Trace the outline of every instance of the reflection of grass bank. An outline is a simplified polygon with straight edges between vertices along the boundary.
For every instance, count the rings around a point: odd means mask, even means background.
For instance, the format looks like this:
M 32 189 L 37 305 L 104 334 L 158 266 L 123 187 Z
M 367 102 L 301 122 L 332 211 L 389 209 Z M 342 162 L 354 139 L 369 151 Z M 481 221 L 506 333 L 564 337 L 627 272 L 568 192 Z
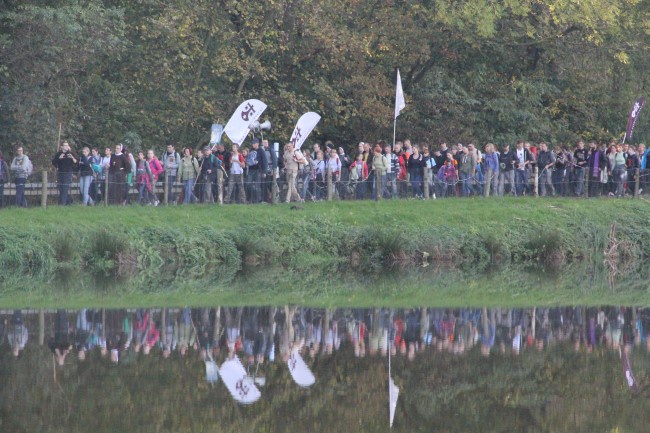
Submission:
M 14 277 L 6 281 L 0 293 L 0 304 L 5 308 L 39 306 L 76 308 L 93 306 L 112 307 L 155 306 L 275 305 L 298 304 L 309 306 L 450 306 L 615 305 L 648 305 L 647 272 L 637 269 L 618 279 L 615 287 L 609 287 L 606 267 L 590 265 L 584 262 L 565 266 L 560 273 L 554 269 L 509 265 L 501 267 L 451 266 L 362 271 L 345 271 L 341 265 L 285 267 L 261 266 L 247 267 L 242 272 L 231 266 L 218 266 L 209 269 L 193 268 L 164 268 L 160 272 L 148 270 L 129 277 L 72 272 L 60 272 L 51 280 Z

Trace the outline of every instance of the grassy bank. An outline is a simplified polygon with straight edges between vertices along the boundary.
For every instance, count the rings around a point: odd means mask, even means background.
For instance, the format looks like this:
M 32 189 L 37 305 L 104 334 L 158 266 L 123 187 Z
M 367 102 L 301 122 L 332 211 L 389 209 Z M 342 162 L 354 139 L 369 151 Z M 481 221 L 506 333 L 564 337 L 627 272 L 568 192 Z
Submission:
M 610 260 L 615 276 L 626 276 L 650 255 L 650 230 L 645 223 L 650 204 L 643 200 L 453 199 L 429 201 L 311 203 L 296 211 L 287 206 L 200 206 L 156 208 L 94 208 L 4 209 L 0 214 L 0 278 L 3 288 L 0 298 L 10 303 L 21 294 L 31 293 L 36 304 L 47 304 L 44 287 L 74 285 L 76 294 L 100 292 L 106 280 L 137 281 L 139 288 L 124 289 L 121 296 L 148 296 L 149 301 L 160 299 L 167 301 L 198 290 L 191 281 L 209 281 L 200 292 L 211 301 L 237 302 L 246 291 L 238 272 L 244 266 L 263 270 L 269 266 L 299 275 L 298 271 L 323 267 L 361 275 L 371 275 L 389 267 L 404 270 L 427 264 L 461 273 L 453 286 L 458 290 L 466 285 L 462 282 L 490 270 L 510 266 L 527 266 L 558 273 L 568 265 L 603 262 L 603 252 L 615 244 L 617 249 Z M 344 287 L 331 288 L 330 292 L 300 288 L 300 282 L 289 283 L 285 277 L 267 275 L 269 283 L 263 290 L 274 292 L 261 297 L 266 301 L 319 302 L 346 301 Z M 402 287 L 404 293 L 381 293 L 381 283 L 374 283 L 377 288 L 363 288 L 364 282 L 354 282 L 363 294 L 357 301 L 363 304 L 384 299 L 408 304 L 407 293 L 421 300 L 431 298 L 457 304 L 462 300 L 457 296 L 443 295 L 445 288 L 427 285 L 427 279 Z M 496 283 L 491 290 L 497 302 L 519 303 L 516 297 L 530 290 L 525 285 L 501 291 Z M 623 298 L 606 295 L 607 277 L 593 284 L 609 302 Z M 635 303 L 643 303 L 647 294 L 640 289 L 623 297 Z M 166 298 L 161 281 L 186 288 Z M 585 297 L 585 290 L 569 289 L 563 298 L 567 301 Z M 81 290 L 65 278 L 78 273 L 85 275 Z M 469 292 L 465 303 L 492 298 Z M 543 303 L 552 301 L 543 296 L 529 300 Z M 617 228 L 613 239 L 610 232 L 613 222 Z

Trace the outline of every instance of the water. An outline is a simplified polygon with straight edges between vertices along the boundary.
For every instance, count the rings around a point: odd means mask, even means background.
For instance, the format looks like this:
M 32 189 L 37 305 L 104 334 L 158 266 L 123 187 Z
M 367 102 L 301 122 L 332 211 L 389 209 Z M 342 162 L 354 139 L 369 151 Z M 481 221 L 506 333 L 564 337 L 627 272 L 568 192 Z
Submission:
M 486 431 L 575 432 L 646 431 L 645 416 L 648 412 L 647 386 L 649 381 L 650 308 L 602 306 L 585 307 L 467 308 L 322 308 L 277 305 L 241 307 L 51 310 L 29 309 L 0 312 L 4 335 L 0 349 L 0 430 L 10 432 L 84 432 L 88 431 L 147 432 L 198 432 L 207 431 L 260 432 L 311 431 L 368 432 L 389 431 L 389 372 L 399 390 L 392 431 L 442 431 L 465 432 Z

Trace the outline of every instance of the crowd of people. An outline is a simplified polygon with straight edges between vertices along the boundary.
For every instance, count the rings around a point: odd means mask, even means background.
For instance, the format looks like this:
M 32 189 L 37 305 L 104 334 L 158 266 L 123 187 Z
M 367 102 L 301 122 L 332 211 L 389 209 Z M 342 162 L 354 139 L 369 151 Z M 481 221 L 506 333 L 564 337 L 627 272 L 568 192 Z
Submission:
M 310 308 L 294 306 L 279 307 L 240 307 L 100 310 L 84 309 L 74 312 L 58 310 L 38 321 L 38 313 L 18 310 L 0 320 L 0 345 L 6 340 L 15 358 L 26 348 L 29 338 L 28 323 L 51 324 L 49 346 L 58 364 L 63 366 L 71 352 L 81 362 L 91 355 L 93 359 L 105 358 L 116 364 L 125 356 L 159 356 L 163 358 L 197 356 L 203 359 L 227 359 L 237 356 L 250 365 L 259 365 L 279 359 L 286 362 L 294 350 L 310 357 L 329 355 L 338 350 L 351 350 L 356 357 L 398 355 L 411 359 L 428 348 L 459 355 L 475 349 L 485 356 L 492 354 L 519 354 L 525 350 L 542 350 L 547 347 L 565 343 L 574 350 L 590 353 L 599 347 L 611 349 L 644 345 L 650 351 L 650 309 L 629 307 L 476 308 L 425 308 L 405 309 L 383 308 Z
M 644 144 L 635 145 L 612 142 L 608 146 L 603 143 L 578 141 L 575 146 L 550 146 L 542 141 L 537 146 L 519 139 L 511 150 L 508 143 L 499 147 L 489 142 L 481 149 L 473 143 L 430 147 L 398 141 L 393 145 L 380 141 L 375 144 L 360 142 L 353 157 L 331 142 L 313 144 L 312 149 L 295 150 L 289 142 L 280 151 L 279 144 L 255 138 L 247 149 L 234 144 L 227 150 L 226 145 L 206 146 L 196 151 L 188 147 L 180 150 L 170 143 L 158 159 L 153 149 L 131 152 L 121 144 L 103 149 L 83 147 L 78 155 L 65 140 L 51 161 L 56 169 L 59 205 L 73 204 L 71 190 L 74 175 L 78 177 L 80 204 L 91 205 L 106 199 L 109 204 L 124 205 L 132 203 L 157 206 L 161 201 L 160 192 L 165 195 L 168 203 L 242 203 L 315 201 L 327 199 L 430 198 L 481 196 L 527 195 L 593 197 L 606 196 L 621 197 L 642 192 L 648 180 L 648 151 Z M 16 206 L 27 206 L 25 184 L 34 167 L 22 147 L 18 147 L 9 166 L 0 155 L 0 207 L 5 183 L 14 182 Z

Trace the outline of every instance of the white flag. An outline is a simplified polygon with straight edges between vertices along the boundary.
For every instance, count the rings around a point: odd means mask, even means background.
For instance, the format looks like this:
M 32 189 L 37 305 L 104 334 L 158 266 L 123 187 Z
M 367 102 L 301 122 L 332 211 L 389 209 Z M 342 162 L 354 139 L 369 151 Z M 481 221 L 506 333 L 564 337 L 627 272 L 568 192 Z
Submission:
M 313 130 L 322 117 L 314 112 L 307 112 L 300 117 L 292 134 L 290 140 L 293 145 L 295 150 L 299 150 L 307 137 Z
M 392 428 L 395 413 L 399 392 L 399 388 L 395 385 L 392 377 L 389 377 L 389 415 L 390 427 Z
M 225 134 L 229 137 L 232 142 L 240 145 L 245 139 L 249 132 L 249 125 L 258 119 L 267 107 L 265 103 L 256 99 L 249 99 L 251 100 L 244 101 L 235 111 L 226 125 L 224 129 Z
M 397 73 L 396 95 L 395 104 L 395 119 L 398 117 L 402 109 L 404 109 L 406 105 L 405 104 L 404 96 L 402 88 L 401 78 L 400 73 L 398 68 Z
M 211 132 L 210 145 L 214 146 L 221 143 L 222 136 L 224 128 L 222 124 L 212 124 L 211 128 Z

